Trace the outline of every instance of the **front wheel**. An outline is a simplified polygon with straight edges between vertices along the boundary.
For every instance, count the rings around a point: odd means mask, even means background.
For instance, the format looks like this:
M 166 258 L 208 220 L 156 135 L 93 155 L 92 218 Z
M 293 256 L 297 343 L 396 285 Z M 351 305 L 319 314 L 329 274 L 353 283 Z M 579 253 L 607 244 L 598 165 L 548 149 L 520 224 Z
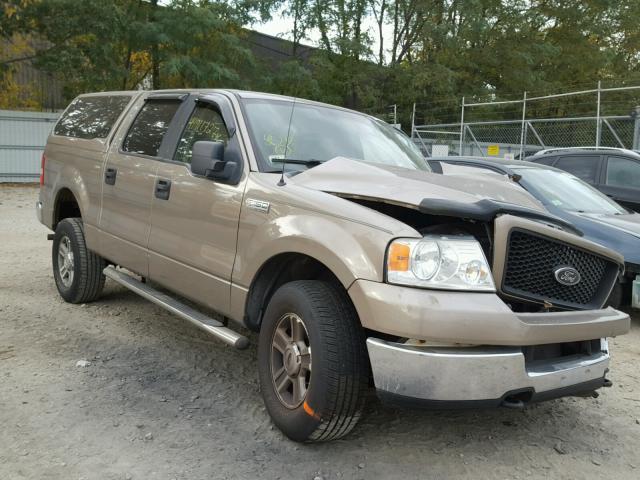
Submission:
M 59 222 L 56 228 L 52 248 L 52 259 L 54 279 L 59 293 L 66 302 L 73 303 L 85 303 L 96 299 L 102 291 L 106 279 L 102 272 L 106 265 L 105 261 L 99 256 L 88 249 L 86 245 L 82 220 L 78 218 L 66 218 Z
M 261 389 L 266 407 L 274 422 L 290 439 L 297 441 L 326 441 L 343 437 L 353 429 L 360 417 L 369 380 L 369 369 L 364 336 L 354 308 L 343 289 L 326 282 L 306 280 L 287 283 L 278 289 L 269 302 L 260 332 L 258 351 L 258 367 Z

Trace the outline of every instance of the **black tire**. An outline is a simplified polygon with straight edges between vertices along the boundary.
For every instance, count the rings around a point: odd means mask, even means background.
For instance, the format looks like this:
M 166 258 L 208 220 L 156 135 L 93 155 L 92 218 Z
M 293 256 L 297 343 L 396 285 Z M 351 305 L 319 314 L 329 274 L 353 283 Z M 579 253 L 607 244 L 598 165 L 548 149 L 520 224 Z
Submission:
M 107 263 L 99 256 L 86 248 L 83 224 L 81 218 L 66 218 L 59 222 L 56 228 L 52 248 L 52 259 L 54 279 L 59 293 L 64 300 L 70 303 L 85 303 L 95 300 L 101 294 L 106 278 L 102 272 Z M 70 248 L 73 256 L 73 266 L 65 271 L 64 278 L 59 267 L 59 255 L 61 243 Z M 71 279 L 66 275 L 66 271 L 73 271 Z
M 266 310 L 260 332 L 258 350 L 258 370 L 261 389 L 266 407 L 274 422 L 291 440 L 302 442 L 327 441 L 343 437 L 353 429 L 361 415 L 369 382 L 369 366 L 364 334 L 353 306 L 342 288 L 326 282 L 311 280 L 290 282 L 280 287 L 272 297 Z M 295 408 L 288 406 L 279 398 L 272 375 L 272 342 L 278 325 L 291 312 L 302 320 L 310 350 L 310 376 L 304 402 Z

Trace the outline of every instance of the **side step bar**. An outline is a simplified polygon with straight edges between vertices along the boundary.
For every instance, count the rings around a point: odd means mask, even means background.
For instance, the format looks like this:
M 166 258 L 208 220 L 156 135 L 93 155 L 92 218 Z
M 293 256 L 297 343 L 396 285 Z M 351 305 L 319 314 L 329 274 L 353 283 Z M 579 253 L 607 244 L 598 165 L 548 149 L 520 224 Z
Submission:
M 184 319 L 228 344 L 233 346 L 238 349 L 246 349 L 249 345 L 249 339 L 226 327 L 221 323 L 165 294 L 130 276 L 117 270 L 113 266 L 108 266 L 102 271 L 106 276 L 148 300 L 158 305 Z

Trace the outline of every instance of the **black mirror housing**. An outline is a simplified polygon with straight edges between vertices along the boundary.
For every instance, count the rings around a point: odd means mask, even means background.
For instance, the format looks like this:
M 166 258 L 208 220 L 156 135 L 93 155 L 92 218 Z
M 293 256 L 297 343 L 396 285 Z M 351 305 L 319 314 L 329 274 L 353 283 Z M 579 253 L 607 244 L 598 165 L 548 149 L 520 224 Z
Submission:
M 207 171 L 209 170 L 222 169 L 216 164 L 224 162 L 224 145 L 222 142 L 202 141 L 198 141 L 193 144 L 192 151 L 191 169 L 193 173 L 197 175 L 208 176 Z
M 223 142 L 203 141 L 198 141 L 193 144 L 192 153 L 191 170 L 193 174 L 203 176 L 214 180 L 223 181 L 228 181 L 234 179 L 238 170 L 238 162 L 236 162 L 232 151 L 229 151 L 229 158 L 225 160 L 225 146 Z
M 222 142 L 202 141 L 196 141 L 192 148 L 192 158 L 191 167 L 192 173 L 214 179 L 225 180 L 230 178 L 229 173 L 235 171 L 235 162 L 228 162 L 224 160 L 224 154 L 225 146 Z

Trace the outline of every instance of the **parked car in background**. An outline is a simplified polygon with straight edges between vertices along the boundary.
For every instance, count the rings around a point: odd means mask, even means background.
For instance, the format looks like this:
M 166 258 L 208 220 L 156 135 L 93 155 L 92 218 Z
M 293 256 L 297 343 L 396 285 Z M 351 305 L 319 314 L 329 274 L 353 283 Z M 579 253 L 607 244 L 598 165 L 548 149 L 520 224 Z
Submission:
M 640 214 L 630 211 L 570 173 L 542 164 L 513 160 L 479 158 L 471 157 L 443 157 L 427 159 L 435 172 L 451 175 L 477 175 L 479 171 L 490 174 L 504 175 L 517 182 L 535 197 L 553 214 L 571 223 L 589 239 L 617 251 L 625 257 L 625 270 L 611 296 L 609 302 L 613 307 L 629 303 L 633 278 L 640 273 Z
M 570 173 L 591 185 L 620 204 L 637 212 L 640 211 L 640 153 L 628 149 L 602 147 L 598 148 L 580 147 L 582 148 L 558 149 L 549 149 L 538 152 L 525 160 L 532 162 L 555 167 Z

